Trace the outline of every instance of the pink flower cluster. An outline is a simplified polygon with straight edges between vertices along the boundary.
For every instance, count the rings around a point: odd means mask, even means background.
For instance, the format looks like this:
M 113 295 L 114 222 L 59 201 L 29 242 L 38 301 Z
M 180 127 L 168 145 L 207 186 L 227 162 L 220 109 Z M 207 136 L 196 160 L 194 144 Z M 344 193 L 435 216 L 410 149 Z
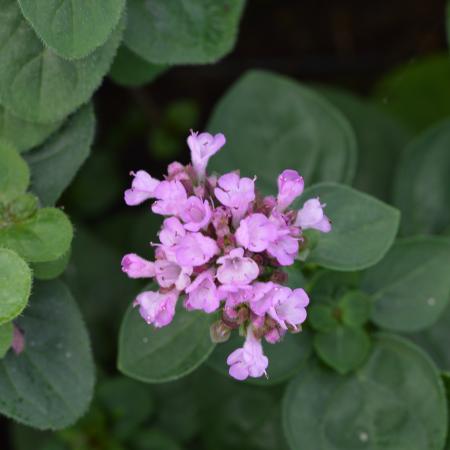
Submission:
M 219 310 L 220 320 L 211 326 L 211 338 L 220 343 L 229 337 L 231 330 L 238 329 L 247 336 L 244 345 L 231 353 L 227 359 L 230 375 L 239 380 L 249 377 L 259 377 L 266 373 L 269 359 L 263 354 L 262 339 L 272 344 L 279 342 L 287 331 L 298 332 L 305 319 L 309 299 L 303 288 L 291 289 L 283 285 L 288 279 L 282 267 L 292 265 L 304 240 L 302 230 L 312 228 L 326 233 L 331 230 L 330 222 L 323 212 L 324 205 L 317 199 L 308 199 L 298 211 L 289 208 L 295 199 L 302 194 L 304 186 L 303 178 L 294 170 L 285 170 L 278 176 L 278 197 L 269 196 L 263 197 L 255 190 L 255 179 L 240 176 L 238 171 L 228 173 L 219 177 L 205 174 L 208 161 L 225 143 L 224 134 L 192 133 L 187 140 L 191 153 L 192 164 L 184 166 L 176 162 L 169 165 L 165 180 L 157 180 L 142 170 L 135 173 L 131 188 L 125 192 L 125 202 L 129 205 L 137 205 L 152 199 L 151 211 L 166 217 L 159 233 L 160 243 L 156 244 L 155 261 L 148 261 L 135 254 L 126 254 L 122 261 L 122 269 L 130 278 L 154 278 L 159 286 L 158 291 L 146 291 L 138 295 L 134 303 L 144 320 L 155 327 L 167 326 L 174 317 L 177 302 L 182 298 L 186 310 L 201 310 L 209 314 Z

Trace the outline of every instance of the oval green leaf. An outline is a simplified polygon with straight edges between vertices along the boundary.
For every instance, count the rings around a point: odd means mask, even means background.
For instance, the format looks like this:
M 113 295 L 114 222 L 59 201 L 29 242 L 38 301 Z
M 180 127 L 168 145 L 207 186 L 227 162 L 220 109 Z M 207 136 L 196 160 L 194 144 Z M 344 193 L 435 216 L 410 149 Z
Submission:
M 61 257 L 69 250 L 73 235 L 73 228 L 68 218 L 61 210 L 54 208 L 44 208 L 38 210 L 36 214 L 30 218 L 25 220 L 0 229 L 0 246 L 14 250 L 28 262 L 46 262 L 53 261 Z
M 314 347 L 321 360 L 339 373 L 345 374 L 355 370 L 363 364 L 369 354 L 371 344 L 370 339 L 366 332 L 361 328 L 342 326 L 337 326 L 332 330 L 325 332 L 319 332 L 314 337 Z
M 45 124 L 40 124 L 27 121 L 18 118 L 8 112 L 4 107 L 0 105 L 0 139 L 8 141 L 21 153 L 26 151 L 39 145 L 50 135 L 59 128 L 62 122 L 58 121 L 53 123 Z
M 332 231 L 326 234 L 321 233 L 317 244 L 312 250 L 307 261 L 331 269 L 343 271 L 352 271 L 364 269 L 377 263 L 386 253 L 393 243 L 397 232 L 400 216 L 396 209 L 368 195 L 346 186 L 332 183 L 321 183 L 306 190 L 300 200 L 305 201 L 311 198 L 320 197 L 320 201 L 326 204 L 325 212 L 332 222 Z
M 27 304 L 31 289 L 32 277 L 30 269 L 23 259 L 14 252 L 4 248 L 0 248 L 0 325 L 10 321 L 20 314 Z
M 5 415 L 24 424 L 41 429 L 55 429 L 64 428 L 75 422 L 86 410 L 92 397 L 94 382 L 94 367 L 87 332 L 76 304 L 67 288 L 58 281 L 36 283 L 30 305 L 19 318 L 17 322 L 25 337 L 25 350 L 18 355 L 11 351 L 0 363 L 0 389 L 2 396 L 0 403 L 0 412 Z
M 358 189 L 383 200 L 390 200 L 395 169 L 402 151 L 411 136 L 400 122 L 377 106 L 342 89 L 327 87 L 320 87 L 319 92 L 345 115 L 354 129 L 358 146 L 357 166 L 353 186 Z
M 14 148 L 9 144 L 3 141 L 0 141 L 0 204 L 9 202 L 19 195 L 25 192 L 28 186 L 30 177 L 29 170 L 27 164 Z M 1 216 L 0 218 L 0 227 L 1 225 Z
M 25 158 L 31 169 L 31 190 L 37 194 L 43 205 L 50 206 L 54 205 L 62 193 L 72 181 L 78 171 L 89 155 L 94 137 L 95 127 L 95 120 L 93 108 L 90 103 L 74 114 L 60 130 L 40 147 L 26 154 Z
M 282 383 L 299 372 L 311 356 L 312 352 L 312 338 L 310 333 L 306 329 L 298 334 L 287 334 L 282 341 L 276 344 L 269 344 L 263 341 L 263 348 L 264 354 L 269 358 L 269 365 L 267 371 L 267 377 L 255 378 L 248 378 L 246 382 L 250 384 L 254 384 L 264 386 L 268 386 Z M 243 346 L 244 339 L 235 332 L 229 340 L 224 343 L 218 344 L 212 355 L 208 360 L 208 365 L 227 377 L 229 377 L 228 371 L 229 367 L 226 363 L 227 357 L 236 349 Z
M 9 112 L 22 119 L 42 123 L 51 123 L 62 119 L 87 101 L 99 85 L 103 77 L 108 71 L 120 42 L 123 29 L 123 20 L 116 28 L 106 43 L 85 58 L 72 61 L 63 59 L 43 44 L 24 18 L 16 1 L 12 0 L 0 0 L 0 102 Z
M 35 31 L 45 44 L 63 58 L 70 59 L 80 59 L 90 54 L 99 46 L 104 44 L 113 30 L 117 26 L 125 6 L 125 0 L 48 0 L 43 3 L 38 3 L 32 0 L 18 0 L 23 14 Z
M 367 363 L 354 375 L 342 377 L 317 365 L 312 365 L 291 382 L 284 396 L 283 421 L 285 432 L 291 449 L 340 450 L 381 448 L 385 450 L 406 450 L 415 449 L 442 450 L 446 439 L 447 419 L 447 408 L 444 388 L 437 369 L 422 351 L 405 340 L 392 336 L 380 335 Z
M 244 75 L 224 96 L 216 107 L 208 125 L 209 132 L 223 132 L 227 139 L 227 145 L 211 159 L 212 168 L 221 173 L 240 169 L 242 174 L 252 177 L 256 175 L 258 179 L 258 188 L 265 193 L 275 194 L 277 178 L 280 172 L 287 168 L 298 170 L 305 179 L 306 184 L 321 181 L 330 181 L 350 183 L 353 178 L 356 161 L 356 144 L 354 134 L 347 121 L 333 106 L 313 91 L 283 76 L 261 71 L 251 71 Z
M 403 154 L 394 183 L 394 204 L 402 211 L 401 231 L 403 235 L 436 234 L 443 232 L 450 224 L 450 209 L 446 206 L 450 204 L 450 185 L 449 181 L 450 165 L 450 120 L 446 120 L 424 132 L 408 145 Z
M 416 331 L 426 328 L 436 322 L 448 303 L 450 295 L 450 241 L 443 238 L 433 237 L 420 237 L 401 240 L 396 243 L 381 262 L 367 271 L 363 277 L 362 284 L 363 289 L 372 296 L 374 302 L 372 316 L 372 320 L 381 327 L 391 330 L 407 332 Z
M 71 253 L 70 249 L 66 253 L 59 258 L 53 261 L 32 264 L 33 275 L 36 279 L 43 280 L 50 280 L 59 277 L 66 269 L 70 259 Z
M 124 374 L 141 381 L 151 383 L 160 383 L 178 379 L 190 373 L 200 365 L 209 355 L 214 347 L 209 335 L 210 317 L 204 313 L 195 311 L 187 312 L 184 308 L 179 307 L 172 322 L 166 327 L 157 329 L 147 324 L 140 316 L 138 310 L 130 306 L 121 325 L 119 340 L 118 368 Z
M 128 14 L 127 27 L 124 39 L 127 46 L 133 51 L 149 62 L 156 64 L 199 64 L 212 63 L 223 57 L 233 49 L 236 38 L 239 23 L 245 4 L 245 0 L 186 0 L 182 2 L 161 0 L 154 0 L 150 2 L 143 0 L 129 0 L 128 5 Z

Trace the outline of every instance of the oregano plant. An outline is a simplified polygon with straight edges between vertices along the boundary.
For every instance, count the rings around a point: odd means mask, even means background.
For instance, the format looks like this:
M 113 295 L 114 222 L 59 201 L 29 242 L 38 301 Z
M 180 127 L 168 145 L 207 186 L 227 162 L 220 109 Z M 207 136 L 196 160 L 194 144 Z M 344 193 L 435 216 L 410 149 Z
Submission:
M 239 0 L 45 0 L 0 0 L 0 415 L 0 447 L 16 450 L 244 450 L 449 450 L 450 322 L 450 56 L 447 50 L 418 57 L 382 74 L 359 71 L 352 90 L 342 88 L 342 74 L 314 75 L 302 69 L 312 61 L 330 70 L 322 59 L 282 59 L 298 45 L 309 46 L 299 11 L 309 12 L 307 6 Z M 440 11 L 441 39 L 450 34 L 450 4 Z M 333 21 L 341 56 L 351 54 L 337 19 Z M 279 56 L 258 60 L 278 46 Z M 280 45 L 279 25 L 290 36 Z

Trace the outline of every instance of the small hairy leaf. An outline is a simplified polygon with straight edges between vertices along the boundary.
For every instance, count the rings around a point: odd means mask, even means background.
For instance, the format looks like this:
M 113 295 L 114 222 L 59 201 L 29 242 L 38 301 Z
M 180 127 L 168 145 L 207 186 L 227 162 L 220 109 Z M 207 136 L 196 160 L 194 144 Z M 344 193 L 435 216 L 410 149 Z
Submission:
M 0 105 L 0 139 L 10 142 L 21 153 L 26 151 L 39 145 L 50 135 L 60 127 L 62 121 L 58 121 L 53 123 L 43 124 L 35 123 L 18 118 L 7 111 L 4 107 Z
M 35 215 L 25 220 L 0 228 L 0 246 L 14 250 L 28 262 L 46 262 L 53 261 L 61 257 L 69 250 L 73 235 L 73 228 L 68 218 L 61 210 L 54 208 L 44 208 L 38 210 Z
M 15 0 L 0 0 L 0 103 L 10 112 L 19 118 L 37 123 L 52 123 L 62 119 L 87 101 L 99 85 L 103 77 L 108 71 L 120 42 L 124 20 L 119 23 L 106 43 L 87 57 L 72 61 L 66 60 L 57 55 L 40 40 L 21 13 L 19 6 Z
M 30 176 L 28 167 L 26 163 L 12 146 L 0 140 L 0 203 L 5 203 L 9 202 L 19 195 L 25 192 L 28 186 Z
M 20 314 L 27 304 L 31 289 L 32 278 L 30 269 L 23 259 L 14 252 L 4 248 L 0 248 L 0 325 L 10 321 Z
M 96 48 L 105 43 L 111 33 L 118 23 L 125 6 L 125 0 L 48 0 L 39 3 L 32 0 L 18 0 L 20 6 L 24 15 L 35 31 L 48 47 L 64 58 L 69 59 L 78 59 L 86 56 L 93 52 Z
M 146 60 L 155 64 L 202 64 L 215 62 L 233 49 L 241 15 L 245 4 L 245 0 L 185 0 L 181 2 L 177 0 L 129 0 L 128 5 L 128 23 L 124 39 L 127 46 L 136 53 Z

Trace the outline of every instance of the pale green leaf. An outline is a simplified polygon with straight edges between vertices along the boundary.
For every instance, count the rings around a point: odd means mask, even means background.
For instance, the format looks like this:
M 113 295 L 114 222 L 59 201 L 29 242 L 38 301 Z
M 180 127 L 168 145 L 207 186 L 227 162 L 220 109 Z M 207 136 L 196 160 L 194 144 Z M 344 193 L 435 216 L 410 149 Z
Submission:
M 245 4 L 245 0 L 169 0 L 129 0 L 128 5 L 128 23 L 125 35 L 125 44 L 144 59 L 155 64 L 202 64 L 215 62 L 232 50 L 236 39 L 240 18 Z
M 31 289 L 32 277 L 30 269 L 23 259 L 18 256 L 15 252 L 4 248 L 0 248 L 0 325 L 10 321 L 20 314 L 27 304 Z
M 82 58 L 90 54 L 99 46 L 104 44 L 118 23 L 125 7 L 125 0 L 47 0 L 43 2 L 37 2 L 33 0 L 18 0 L 20 6 L 24 16 L 28 20 L 35 31 L 48 47 L 64 58 L 69 59 L 77 59 Z

